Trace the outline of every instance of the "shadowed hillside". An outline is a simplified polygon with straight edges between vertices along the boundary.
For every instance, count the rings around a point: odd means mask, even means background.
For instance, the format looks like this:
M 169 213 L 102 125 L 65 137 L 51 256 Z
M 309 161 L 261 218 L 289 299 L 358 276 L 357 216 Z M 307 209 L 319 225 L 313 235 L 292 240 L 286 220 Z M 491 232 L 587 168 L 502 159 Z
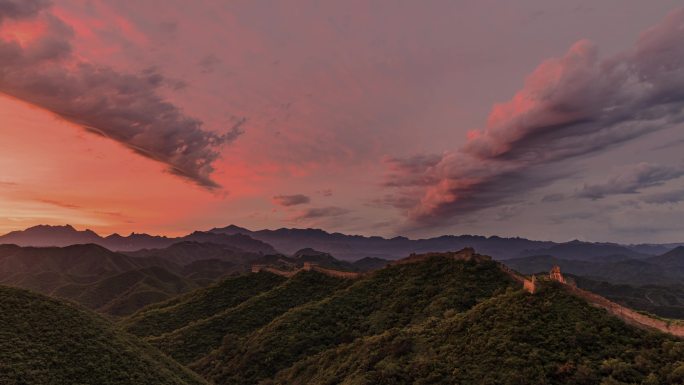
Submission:
M 255 296 L 235 306 L 230 307 L 207 318 L 197 320 L 184 327 L 158 337 L 149 339 L 151 343 L 167 354 L 184 364 L 188 364 L 204 356 L 213 350 L 219 347 L 224 339 L 238 339 L 269 323 L 274 319 L 291 309 L 310 302 L 314 302 L 326 297 L 332 293 L 349 285 L 351 281 L 332 277 L 316 272 L 301 272 L 271 290 Z
M 684 343 L 670 337 L 633 328 L 556 286 L 552 285 L 534 296 L 517 290 L 494 297 L 462 313 L 451 313 L 408 327 L 391 329 L 314 355 L 277 374 L 274 380 L 264 384 L 328 384 L 333 383 L 368 384 L 547 384 L 676 384 L 684 380 Z
M 125 320 L 122 324 L 126 330 L 139 336 L 158 336 L 175 330 L 196 321 L 210 317 L 226 309 L 237 305 L 253 296 L 269 290 L 284 282 L 285 278 L 269 273 L 260 273 L 256 274 L 248 274 L 229 278 L 219 283 L 198 291 L 174 298 L 168 301 L 152 305 L 142 310 Z
M 621 284 L 614 284 L 607 282 L 594 280 L 584 277 L 572 276 L 578 287 L 600 295 L 620 304 L 634 309 L 643 311 L 667 318 L 680 319 L 684 319 L 684 286 L 675 284 L 671 285 L 658 285 L 652 284 L 640 286 Z
M 73 305 L 19 289 L 0 287 L 0 384 L 12 384 L 41 385 L 45 384 L 152 385 L 173 385 L 206 384 L 202 379 L 133 336 L 123 333 L 100 317 L 87 311 L 79 309 Z
M 513 280 L 492 261 L 464 261 L 436 255 L 421 262 L 391 266 L 360 279 L 344 290 L 338 291 L 323 300 L 293 309 L 262 328 L 241 338 L 226 338 L 220 348 L 191 366 L 215 383 L 252 384 L 271 377 L 282 370 L 307 357 L 366 336 L 374 335 L 396 327 L 403 327 L 426 320 L 431 317 L 440 317 L 448 310 L 458 312 L 466 310 L 483 300 L 514 285 Z
M 0 283 L 7 285 L 29 289 L 43 293 L 76 301 L 92 309 L 116 316 L 127 315 L 144 306 L 198 288 L 200 284 L 183 276 L 183 268 L 162 258 L 136 258 L 110 251 L 100 246 L 91 244 L 62 247 L 50 247 L 40 248 L 11 245 L 0 245 Z

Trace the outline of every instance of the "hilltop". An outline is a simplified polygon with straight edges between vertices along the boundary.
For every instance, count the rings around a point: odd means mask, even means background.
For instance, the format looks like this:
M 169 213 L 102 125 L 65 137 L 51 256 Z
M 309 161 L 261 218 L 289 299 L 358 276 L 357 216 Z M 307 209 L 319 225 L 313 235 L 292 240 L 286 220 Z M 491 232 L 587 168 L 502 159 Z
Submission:
M 125 329 L 145 338 L 171 356 L 189 365 L 215 383 L 252 383 L 265 379 L 316 352 L 349 342 L 361 336 L 379 333 L 390 328 L 408 325 L 433 316 L 442 316 L 446 310 L 462 311 L 495 294 L 515 285 L 515 281 L 491 260 L 477 261 L 432 256 L 421 262 L 391 266 L 355 279 L 339 279 L 314 271 L 302 271 L 289 279 L 268 273 L 260 272 L 229 279 L 217 285 L 143 310 L 121 322 Z M 246 288 L 255 288 L 259 282 L 260 289 L 248 294 Z M 229 379 L 218 373 L 233 373 Z
M 521 283 L 524 278 L 500 263 L 467 249 L 456 253 L 433 253 L 414 255 L 353 279 L 339 279 L 314 271 L 301 270 L 289 278 L 263 272 L 247 274 L 229 279 L 219 284 L 143 310 L 121 322 L 124 328 L 144 338 L 164 352 L 216 384 L 319 384 L 342 383 L 366 384 L 459 383 L 539 383 L 579 384 L 614 383 L 675 383 L 684 379 L 684 344 L 675 337 L 662 334 L 642 325 L 636 329 L 600 307 L 604 303 L 567 286 L 541 280 L 535 295 L 523 291 Z
M 486 300 L 464 312 L 453 312 L 405 327 L 389 329 L 371 336 L 366 336 L 311 356 L 276 374 L 273 380 L 263 384 L 326 384 L 338 382 L 361 384 L 452 384 L 456 383 L 519 384 L 629 384 L 638 383 L 649 384 L 680 383 L 684 378 L 684 344 L 669 337 L 632 328 L 601 310 L 592 307 L 561 288 L 552 286 L 535 296 L 519 291 L 509 291 Z
M 142 385 L 197 385 L 206 384 L 200 377 L 165 356 L 147 344 L 128 334 L 122 332 L 101 317 L 67 303 L 23 290 L 0 286 L 0 384 L 29 384 L 34 385 L 55 384 Z

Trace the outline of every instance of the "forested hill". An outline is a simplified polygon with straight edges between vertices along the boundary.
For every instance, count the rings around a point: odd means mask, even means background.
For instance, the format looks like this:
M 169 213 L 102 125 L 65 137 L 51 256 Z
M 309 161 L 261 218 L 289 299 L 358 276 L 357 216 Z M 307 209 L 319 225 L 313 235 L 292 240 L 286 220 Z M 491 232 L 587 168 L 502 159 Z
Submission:
M 497 262 L 476 254 L 435 253 L 415 256 L 352 280 L 329 277 L 314 271 L 302 271 L 289 279 L 262 272 L 228 279 L 223 283 L 144 310 L 124 322 L 125 328 L 139 335 L 215 384 L 427 384 L 480 383 L 503 384 L 555 383 L 562 384 L 652 384 L 684 382 L 684 344 L 674 337 L 652 331 L 632 327 L 553 282 L 541 282 L 538 293 L 530 294 Z M 258 284 L 260 289 L 250 294 L 244 288 Z
M 122 332 L 108 321 L 89 311 L 80 309 L 74 305 L 23 290 L 0 286 L 0 384 L 33 385 L 71 384 L 114 385 L 196 385 L 207 384 L 200 377 L 162 354 L 152 347 L 133 336 Z

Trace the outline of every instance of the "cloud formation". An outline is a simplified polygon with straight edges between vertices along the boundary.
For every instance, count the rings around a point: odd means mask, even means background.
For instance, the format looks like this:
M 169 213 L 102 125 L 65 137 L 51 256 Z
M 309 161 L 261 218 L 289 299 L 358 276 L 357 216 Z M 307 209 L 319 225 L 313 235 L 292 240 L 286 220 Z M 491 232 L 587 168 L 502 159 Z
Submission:
M 350 210 L 338 207 L 330 206 L 331 207 L 312 208 L 304 211 L 293 218 L 294 221 L 299 221 L 332 217 L 336 217 L 341 216 L 347 214 L 351 212 Z
M 616 176 L 609 179 L 604 183 L 594 184 L 585 184 L 583 188 L 577 192 L 576 196 L 582 198 L 586 198 L 594 200 L 603 198 L 608 195 L 625 194 L 635 194 L 644 188 L 662 185 L 666 182 L 684 175 L 684 168 L 680 167 L 663 166 L 654 164 L 644 163 L 639 163 L 626 171 Z
M 185 115 L 180 108 L 165 100 L 159 91 L 168 82 L 155 68 L 137 74 L 121 73 L 107 66 L 84 61 L 73 51 L 72 42 L 74 33 L 71 27 L 50 12 L 49 2 L 37 0 L 20 1 L 0 0 L 0 21 L 29 19 L 42 25 L 42 32 L 38 32 L 27 41 L 20 41 L 9 37 L 0 39 L 0 92 L 50 111 L 61 118 L 79 125 L 89 131 L 116 141 L 143 156 L 164 163 L 170 172 L 207 188 L 219 187 L 211 178 L 214 162 L 219 158 L 221 147 L 235 140 L 241 133 L 242 119 L 223 134 L 204 129 L 200 120 Z
M 467 142 L 462 148 L 442 155 L 437 159 L 433 156 L 391 161 L 386 186 L 414 192 L 415 204 L 407 212 L 413 226 L 431 226 L 453 221 L 455 217 L 518 199 L 523 193 L 567 176 L 563 171 L 551 172 L 547 165 L 600 151 L 660 129 L 684 122 L 684 43 L 684 7 L 670 13 L 661 23 L 643 32 L 632 49 L 601 59 L 594 44 L 586 40 L 575 43 L 564 56 L 547 60 L 537 67 L 527 79 L 523 88 L 509 101 L 494 106 L 484 127 L 469 132 Z
M 43 9 L 50 5 L 50 1 L 46 0 L 0 0 L 0 23 L 6 18 L 11 19 L 21 19 L 33 17 L 39 13 Z
M 642 201 L 647 203 L 654 204 L 669 204 L 678 203 L 684 201 L 684 189 L 678 189 L 659 193 L 650 194 L 642 198 Z
M 272 198 L 273 203 L 282 206 L 287 207 L 304 204 L 310 203 L 311 199 L 307 196 L 302 194 L 296 194 L 294 195 L 279 195 Z

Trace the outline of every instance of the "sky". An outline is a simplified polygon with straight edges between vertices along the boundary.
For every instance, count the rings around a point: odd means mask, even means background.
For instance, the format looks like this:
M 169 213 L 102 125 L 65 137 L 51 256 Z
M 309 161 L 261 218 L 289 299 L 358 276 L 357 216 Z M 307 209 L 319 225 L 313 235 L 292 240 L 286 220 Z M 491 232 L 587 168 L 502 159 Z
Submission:
M 231 224 L 252 228 L 311 227 L 363 235 L 426 237 L 447 234 L 482 234 L 562 241 L 575 239 L 629 243 L 684 242 L 684 9 L 678 1 L 603 0 L 599 1 L 360 1 L 174 1 L 0 0 L 0 234 L 38 224 L 70 224 L 105 234 L 139 232 L 174 235 Z

